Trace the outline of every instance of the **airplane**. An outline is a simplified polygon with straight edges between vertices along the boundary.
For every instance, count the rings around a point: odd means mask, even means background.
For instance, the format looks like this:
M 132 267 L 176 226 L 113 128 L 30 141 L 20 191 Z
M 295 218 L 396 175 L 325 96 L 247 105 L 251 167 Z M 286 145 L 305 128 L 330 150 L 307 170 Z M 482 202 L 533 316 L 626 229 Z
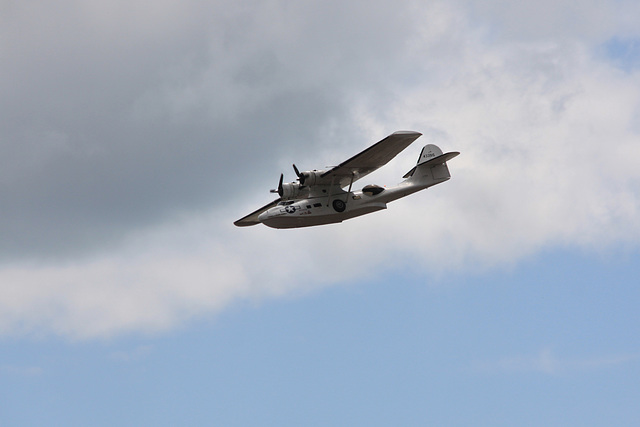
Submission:
M 297 182 L 283 183 L 284 174 L 281 174 L 277 188 L 270 191 L 279 195 L 277 199 L 236 221 L 234 225 L 241 227 L 256 225 L 261 223 L 269 227 L 279 229 L 296 228 L 338 223 L 348 219 L 385 209 L 388 203 L 416 192 L 449 180 L 451 176 L 446 162 L 459 155 L 459 151 L 445 153 L 436 145 L 428 144 L 423 147 L 416 165 L 403 176 L 404 181 L 389 188 L 370 184 L 357 191 L 352 191 L 353 183 L 386 164 L 423 134 L 413 131 L 397 131 L 340 164 L 325 170 L 299 171 L 294 163 L 293 168 L 297 178 Z

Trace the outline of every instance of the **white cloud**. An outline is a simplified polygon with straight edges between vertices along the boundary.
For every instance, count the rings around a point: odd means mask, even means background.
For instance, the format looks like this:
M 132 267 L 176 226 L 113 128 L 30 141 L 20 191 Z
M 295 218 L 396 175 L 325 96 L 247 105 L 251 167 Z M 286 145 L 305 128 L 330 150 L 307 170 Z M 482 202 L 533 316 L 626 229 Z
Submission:
M 640 238 L 638 222 L 640 173 L 634 167 L 640 160 L 640 135 L 633 130 L 638 117 L 640 95 L 638 74 L 624 75 L 608 65 L 595 62 L 584 44 L 529 44 L 500 45 L 496 48 L 480 45 L 461 53 L 456 73 L 440 85 L 430 85 L 419 90 L 415 87 L 397 97 L 403 100 L 394 116 L 408 118 L 415 128 L 422 123 L 437 130 L 433 138 L 446 149 L 458 149 L 464 154 L 450 165 L 454 177 L 448 188 L 446 212 L 448 219 L 441 224 L 465 252 L 489 254 L 489 260 L 509 258 L 549 245 L 576 245 L 592 248 L 623 242 L 634 243 Z
M 636 361 L 640 358 L 640 354 L 622 354 L 583 358 L 578 358 L 558 357 L 550 348 L 544 348 L 537 354 L 533 356 L 524 356 L 506 357 L 492 363 L 480 363 L 476 364 L 476 368 L 482 371 L 490 373 L 519 373 L 534 372 L 546 374 L 562 374 L 575 371 L 586 371 L 604 369 L 619 365 Z
M 596 250 L 621 243 L 636 246 L 640 240 L 640 140 L 639 136 L 640 72 L 623 73 L 592 53 L 612 31 L 609 24 L 597 32 L 589 18 L 570 28 L 561 28 L 567 7 L 546 10 L 559 15 L 548 21 L 555 29 L 536 36 L 532 27 L 513 40 L 491 37 L 491 18 L 476 23 L 471 9 L 448 3 L 359 6 L 340 16 L 337 4 L 297 6 L 283 2 L 256 3 L 256 9 L 233 8 L 216 16 L 209 41 L 156 74 L 127 107 L 137 125 L 163 126 L 167 120 L 190 125 L 212 118 L 227 126 L 291 128 L 285 143 L 245 141 L 241 150 L 225 140 L 217 149 L 211 193 L 223 187 L 214 204 L 186 203 L 177 190 L 203 186 L 201 179 L 167 191 L 168 177 L 150 191 L 148 185 L 135 186 L 128 195 L 141 206 L 142 217 L 167 206 L 183 215 L 143 223 L 127 219 L 123 239 L 96 244 L 102 249 L 82 257 L 6 262 L 0 267 L 0 333 L 11 334 L 43 331 L 78 337 L 106 336 L 129 331 L 147 331 L 171 328 L 190 318 L 214 312 L 237 300 L 293 295 L 319 287 L 369 277 L 389 269 L 413 268 L 417 271 L 443 271 L 513 262 L 544 247 L 561 245 Z M 396 129 L 415 129 L 425 135 L 392 163 L 364 181 L 392 184 L 414 164 L 422 144 L 437 143 L 445 150 L 459 150 L 463 154 L 450 163 L 453 180 L 389 206 L 389 210 L 338 225 L 280 232 L 260 226 L 244 229 L 233 228 L 232 221 L 267 201 L 278 174 L 260 177 L 261 182 L 236 181 L 240 163 L 255 180 L 255 170 L 273 170 L 293 162 L 310 168 L 326 166 L 312 161 L 339 162 Z M 180 15 L 180 22 L 203 21 L 184 10 L 176 12 L 167 5 L 155 15 L 164 34 L 178 34 L 168 16 Z M 78 153 L 77 140 L 60 131 L 47 131 L 47 156 L 58 147 Z M 520 16 L 502 2 L 481 11 L 516 28 Z M 132 151 L 113 152 L 116 166 L 133 151 L 143 176 L 158 170 L 166 160 L 146 166 L 134 143 Z M 174 160 L 176 153 L 212 149 L 191 143 L 176 151 L 173 142 L 154 146 L 153 152 Z M 285 104 L 281 96 L 312 100 L 310 110 L 271 115 Z M 24 220 L 25 229 L 57 229 L 61 223 Z M 192 163 L 176 161 L 175 177 L 191 171 Z M 155 193 L 154 203 L 167 197 L 166 206 L 143 203 L 148 191 Z M 97 12 L 107 35 L 114 19 Z M 594 9 L 584 8 L 583 16 L 596 16 L 606 4 L 598 3 Z M 386 27 L 382 26 L 390 10 L 401 11 Z M 258 122 L 235 122 L 258 113 L 264 115 Z M 137 181 L 116 179 L 111 187 L 124 187 Z M 157 33 L 151 28 L 143 27 L 140 41 Z M 553 369 L 554 360 L 538 359 L 542 366 Z M 96 203 L 95 215 L 106 215 L 103 205 Z M 369 20 L 354 20 L 365 8 Z M 118 205 L 119 197 L 112 197 L 105 206 Z M 297 129 L 305 129 L 312 137 L 306 140 Z M 56 189 L 79 178 L 72 175 Z M 258 130 L 248 135 L 256 138 L 266 131 Z

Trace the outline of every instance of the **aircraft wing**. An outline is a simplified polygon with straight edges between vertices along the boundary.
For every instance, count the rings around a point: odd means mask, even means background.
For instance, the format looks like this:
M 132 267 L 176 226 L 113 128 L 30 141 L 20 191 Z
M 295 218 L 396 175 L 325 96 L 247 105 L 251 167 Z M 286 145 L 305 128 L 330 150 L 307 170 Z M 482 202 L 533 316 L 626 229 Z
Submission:
M 260 223 L 258 220 L 258 216 L 262 213 L 271 208 L 277 205 L 278 202 L 280 202 L 281 198 L 279 198 L 262 207 L 242 218 L 234 222 L 234 226 L 235 225 L 239 227 L 250 226 L 255 225 Z
M 387 163 L 419 137 L 423 134 L 412 131 L 399 131 L 390 135 L 363 151 L 340 164 L 325 172 L 320 177 L 322 182 L 328 184 L 331 182 L 341 187 L 345 187 L 379 168 Z

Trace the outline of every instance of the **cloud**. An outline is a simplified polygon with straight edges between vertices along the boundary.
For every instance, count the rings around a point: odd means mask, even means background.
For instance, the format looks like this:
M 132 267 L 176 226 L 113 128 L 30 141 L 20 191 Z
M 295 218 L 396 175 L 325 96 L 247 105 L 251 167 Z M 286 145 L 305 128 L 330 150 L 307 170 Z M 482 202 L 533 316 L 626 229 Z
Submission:
M 605 0 L 594 0 L 587 5 L 563 0 L 557 1 L 544 0 L 540 2 L 526 2 L 517 4 L 506 0 L 498 0 L 486 2 L 465 2 L 469 12 L 478 22 L 482 22 L 490 28 L 493 36 L 507 40 L 529 41 L 546 40 L 563 40 L 579 38 L 590 43 L 610 36 L 615 33 L 622 34 L 637 34 L 637 28 L 633 21 L 640 9 L 637 3 L 631 0 L 622 0 L 613 5 Z
M 517 44 L 501 46 L 498 52 L 469 52 L 469 58 L 462 57 L 459 75 L 430 90 L 417 91 L 424 96 L 407 96 L 401 110 L 417 122 L 426 117 L 440 144 L 460 150 L 464 155 L 450 163 L 455 182 L 447 183 L 451 196 L 442 210 L 448 213 L 448 221 L 442 224 L 464 250 L 488 255 L 488 261 L 508 258 L 549 245 L 593 247 L 623 242 L 636 243 L 640 236 L 637 221 L 639 211 L 638 174 L 632 167 L 640 158 L 637 127 L 639 93 L 637 89 L 638 75 L 624 76 L 607 64 L 594 63 L 584 46 L 574 45 Z
M 501 1 L 480 8 L 461 2 L 250 2 L 220 2 L 157 3 L 150 9 L 137 2 L 123 12 L 120 2 L 81 6 L 71 2 L 51 6 L 17 3 L 6 6 L 1 28 L 6 72 L 2 77 L 0 185 L 0 332 L 10 334 L 44 331 L 82 338 L 171 328 L 195 316 L 206 316 L 238 300 L 255 300 L 299 294 L 320 287 L 368 277 L 394 269 L 443 271 L 513 262 L 550 245 L 596 249 L 619 245 L 637 246 L 639 239 L 639 72 L 622 70 L 596 51 L 620 29 L 628 39 L 638 30 L 625 25 L 625 14 L 602 2 L 582 8 L 575 26 L 562 26 L 574 6 L 563 3 L 546 11 L 548 29 L 537 34 L 522 15 Z M 392 185 L 415 163 L 422 142 L 463 153 L 451 162 L 452 181 L 390 205 L 388 210 L 339 225 L 306 230 L 236 229 L 230 223 L 266 202 L 281 170 L 288 173 L 291 162 L 308 169 L 338 163 L 399 128 L 421 131 L 425 135 L 390 164 L 365 180 Z M 610 18 L 597 26 L 592 18 L 600 13 Z
M 640 354 L 624 354 L 585 358 L 561 358 L 556 355 L 550 349 L 546 348 L 540 351 L 536 356 L 520 356 L 503 358 L 494 363 L 486 363 L 476 364 L 481 371 L 492 373 L 519 373 L 534 372 L 546 374 L 562 374 L 574 371 L 589 371 L 609 368 L 615 366 L 634 362 L 640 358 Z

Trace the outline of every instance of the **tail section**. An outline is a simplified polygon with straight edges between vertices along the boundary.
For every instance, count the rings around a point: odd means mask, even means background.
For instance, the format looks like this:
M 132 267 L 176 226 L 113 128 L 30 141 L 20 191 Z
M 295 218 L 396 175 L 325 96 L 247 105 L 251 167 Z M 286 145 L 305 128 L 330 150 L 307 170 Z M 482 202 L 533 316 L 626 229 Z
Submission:
M 417 165 L 420 165 L 433 159 L 443 154 L 442 150 L 437 146 L 433 144 L 429 144 L 424 146 L 418 159 Z
M 450 152 L 443 154 L 442 150 L 437 146 L 432 144 L 427 144 L 422 150 L 416 166 L 402 177 L 417 184 L 429 186 L 447 180 L 451 177 L 446 162 L 461 154 L 458 152 Z

